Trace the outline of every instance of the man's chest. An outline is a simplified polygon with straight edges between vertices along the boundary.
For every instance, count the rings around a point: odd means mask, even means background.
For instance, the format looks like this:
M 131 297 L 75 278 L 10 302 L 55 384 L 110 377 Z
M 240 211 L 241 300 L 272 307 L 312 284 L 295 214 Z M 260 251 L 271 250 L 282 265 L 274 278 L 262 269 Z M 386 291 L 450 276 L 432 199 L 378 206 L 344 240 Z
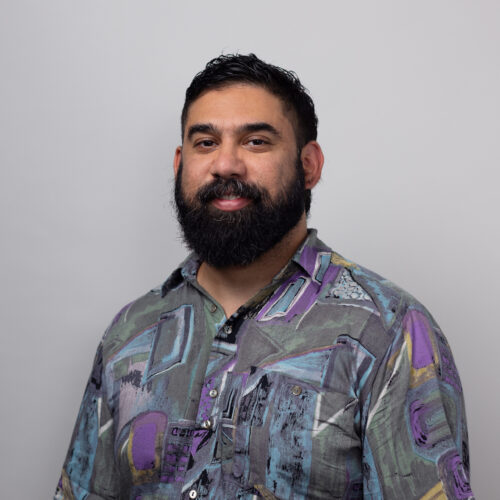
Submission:
M 361 491 L 361 385 L 367 378 L 376 360 L 355 337 L 366 323 L 367 314 L 334 315 L 331 310 L 325 327 L 322 311 L 291 323 L 263 322 L 253 317 L 224 322 L 205 307 L 201 313 L 191 306 L 181 306 L 161 314 L 157 321 L 138 335 L 107 365 L 106 376 L 115 409 L 115 453 L 118 466 L 126 481 L 137 494 L 150 491 L 153 484 L 163 492 L 179 496 L 194 490 L 199 498 L 222 498 L 226 495 L 243 498 L 255 495 L 271 498 L 332 498 L 343 495 L 348 489 Z

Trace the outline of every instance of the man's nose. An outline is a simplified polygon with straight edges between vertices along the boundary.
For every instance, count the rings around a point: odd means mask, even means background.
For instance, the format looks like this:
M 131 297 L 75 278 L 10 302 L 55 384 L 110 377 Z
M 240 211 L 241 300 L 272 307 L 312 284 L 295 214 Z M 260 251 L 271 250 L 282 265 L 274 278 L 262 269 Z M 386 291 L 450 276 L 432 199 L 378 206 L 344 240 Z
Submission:
M 225 145 L 221 145 L 218 150 L 214 158 L 212 165 L 211 172 L 214 177 L 231 178 L 237 177 L 240 178 L 245 176 L 246 172 L 246 167 L 241 154 L 239 153 L 237 145 L 229 144 Z

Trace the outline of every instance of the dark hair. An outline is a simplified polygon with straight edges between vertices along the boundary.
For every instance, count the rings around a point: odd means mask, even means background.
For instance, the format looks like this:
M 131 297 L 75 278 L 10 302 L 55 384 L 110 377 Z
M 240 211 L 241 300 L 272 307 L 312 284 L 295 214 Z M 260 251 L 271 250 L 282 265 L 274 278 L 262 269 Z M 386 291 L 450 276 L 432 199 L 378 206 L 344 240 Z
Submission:
M 299 152 L 306 143 L 317 138 L 317 119 L 313 101 L 295 73 L 264 62 L 254 54 L 243 55 L 237 54 L 229 54 L 220 56 L 208 62 L 205 68 L 195 76 L 186 92 L 185 101 L 181 117 L 181 133 L 184 134 L 187 116 L 190 105 L 204 92 L 211 89 L 216 89 L 236 83 L 247 83 L 263 87 L 276 96 L 283 102 L 287 110 L 293 111 L 296 124 L 294 128 Z

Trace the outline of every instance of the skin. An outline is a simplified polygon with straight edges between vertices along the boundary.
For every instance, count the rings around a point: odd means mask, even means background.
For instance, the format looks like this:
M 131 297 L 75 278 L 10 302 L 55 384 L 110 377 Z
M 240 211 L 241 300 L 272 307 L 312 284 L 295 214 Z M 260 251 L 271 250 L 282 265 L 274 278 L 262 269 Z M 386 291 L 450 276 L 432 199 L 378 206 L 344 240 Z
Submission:
M 285 110 L 283 103 L 275 96 L 262 87 L 245 84 L 235 84 L 221 89 L 207 91 L 192 103 L 188 111 L 182 146 L 176 148 L 174 159 L 174 172 L 176 176 L 182 159 L 183 165 L 183 190 L 186 197 L 192 199 L 200 188 L 218 177 L 240 179 L 266 188 L 274 200 L 283 191 L 294 175 L 297 150 L 293 115 Z M 247 266 L 215 268 L 203 262 L 198 270 L 197 281 L 223 308 L 228 317 L 267 284 L 284 267 L 307 236 L 305 212 L 295 227 L 274 247 Z M 306 189 L 312 189 L 319 181 L 324 160 L 321 148 L 316 141 L 310 141 L 302 149 L 300 154 L 304 169 Z M 228 199 L 222 198 L 212 201 L 214 207 L 223 211 L 239 210 L 253 201 L 245 198 Z

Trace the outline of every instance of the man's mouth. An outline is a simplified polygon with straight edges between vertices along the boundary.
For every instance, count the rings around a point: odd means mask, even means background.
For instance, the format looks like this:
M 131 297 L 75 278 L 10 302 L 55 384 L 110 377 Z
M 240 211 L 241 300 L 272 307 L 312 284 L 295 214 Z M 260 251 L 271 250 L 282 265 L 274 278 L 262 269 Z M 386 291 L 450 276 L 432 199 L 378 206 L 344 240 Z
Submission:
M 219 179 L 200 189 L 198 195 L 198 199 L 202 205 L 208 205 L 219 210 L 228 212 L 239 210 L 253 203 L 257 203 L 261 200 L 262 193 L 257 187 L 234 179 L 224 180 Z
M 211 201 L 212 205 L 216 208 L 223 211 L 233 211 L 238 210 L 246 206 L 251 203 L 251 199 L 232 194 L 228 194 L 216 198 Z

